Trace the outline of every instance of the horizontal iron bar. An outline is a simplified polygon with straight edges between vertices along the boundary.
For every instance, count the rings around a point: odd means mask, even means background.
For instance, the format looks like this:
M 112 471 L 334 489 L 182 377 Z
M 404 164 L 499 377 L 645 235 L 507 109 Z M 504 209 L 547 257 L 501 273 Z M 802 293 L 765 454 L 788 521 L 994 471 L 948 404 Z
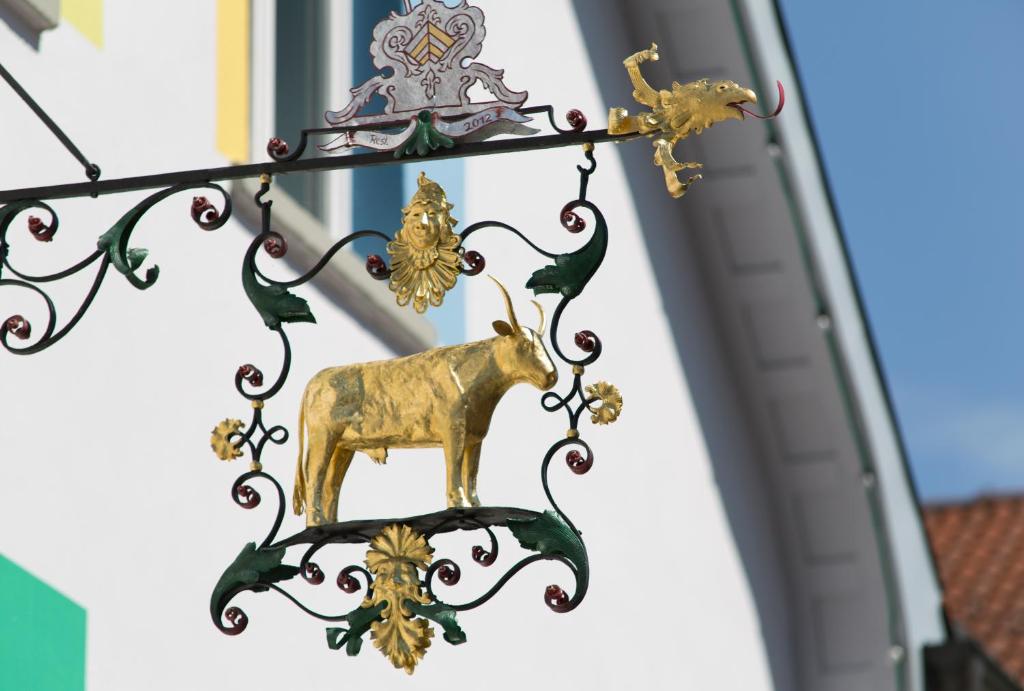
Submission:
M 50 200 L 102 195 L 166 187 L 187 183 L 198 183 L 250 178 L 265 174 L 271 175 L 344 169 L 494 154 L 537 150 L 611 141 L 623 141 L 642 136 L 637 134 L 613 135 L 606 130 L 593 130 L 511 139 L 495 140 L 458 144 L 453 149 L 440 149 L 424 157 L 405 157 L 396 159 L 391 151 L 300 159 L 294 161 L 258 163 L 182 171 L 100 181 L 8 190 L 0 192 L 0 204 L 32 199 L 37 200 Z

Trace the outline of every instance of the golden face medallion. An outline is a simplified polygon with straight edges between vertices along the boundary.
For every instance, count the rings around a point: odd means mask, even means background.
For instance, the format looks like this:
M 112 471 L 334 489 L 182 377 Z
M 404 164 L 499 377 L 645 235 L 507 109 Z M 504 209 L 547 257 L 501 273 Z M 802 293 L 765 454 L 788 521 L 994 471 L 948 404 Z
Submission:
M 423 314 L 429 305 L 440 306 L 447 291 L 454 287 L 460 272 L 459 237 L 452 231 L 457 222 L 449 213 L 453 206 L 447 200 L 444 190 L 421 172 L 418 181 L 418 188 L 408 206 L 403 209 L 403 223 L 394 240 L 387 245 L 392 271 L 389 286 L 396 294 L 397 304 L 404 306 L 411 301 L 416 311 Z

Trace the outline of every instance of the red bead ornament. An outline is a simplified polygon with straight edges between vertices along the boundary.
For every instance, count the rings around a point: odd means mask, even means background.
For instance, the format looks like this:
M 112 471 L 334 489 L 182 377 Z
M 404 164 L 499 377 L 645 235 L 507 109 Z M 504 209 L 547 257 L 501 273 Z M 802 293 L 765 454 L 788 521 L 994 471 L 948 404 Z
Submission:
M 289 146 L 284 140 L 275 137 L 270 139 L 267 145 L 267 151 L 269 155 L 275 159 L 285 157 L 289 152 Z
M 556 612 L 562 613 L 568 611 L 570 599 L 563 589 L 557 585 L 552 584 L 546 587 L 544 597 L 546 605 Z
M 571 109 L 566 114 L 566 119 L 573 131 L 578 132 L 584 130 L 588 123 L 586 116 L 578 109 Z
M 31 323 L 21 315 L 13 315 L 6 320 L 5 325 L 6 330 L 22 341 L 29 338 L 31 334 Z
M 374 278 L 378 280 L 384 280 L 390 277 L 391 272 L 383 258 L 380 255 L 372 254 L 367 257 L 366 267 L 367 272 Z

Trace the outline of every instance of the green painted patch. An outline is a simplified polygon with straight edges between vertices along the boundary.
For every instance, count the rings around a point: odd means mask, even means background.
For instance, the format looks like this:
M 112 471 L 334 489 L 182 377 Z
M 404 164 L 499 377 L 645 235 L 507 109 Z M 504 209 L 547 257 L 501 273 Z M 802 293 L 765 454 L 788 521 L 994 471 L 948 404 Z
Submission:
M 41 691 L 77 691 L 85 689 L 85 663 L 86 611 L 81 607 L 34 576 L 0 555 L 0 691 L 28 690 Z

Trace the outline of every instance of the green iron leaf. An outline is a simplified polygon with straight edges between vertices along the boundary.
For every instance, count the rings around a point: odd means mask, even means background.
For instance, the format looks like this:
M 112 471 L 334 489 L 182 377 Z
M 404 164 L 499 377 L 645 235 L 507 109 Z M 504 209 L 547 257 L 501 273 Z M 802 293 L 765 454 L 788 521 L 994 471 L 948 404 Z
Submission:
M 558 293 L 569 298 L 574 298 L 579 295 L 600 266 L 606 252 L 608 240 L 607 226 L 602 217 L 597 214 L 597 222 L 591 239 L 582 247 L 574 252 L 558 255 L 554 258 L 554 264 L 543 267 L 534 272 L 526 284 L 526 288 L 533 289 L 535 296 L 544 293 Z
M 147 269 L 144 279 L 140 278 L 134 273 L 148 254 L 148 250 L 140 248 L 128 248 L 127 244 L 130 233 L 144 211 L 139 211 L 136 217 L 132 218 L 132 214 L 140 207 L 136 207 L 100 237 L 97 244 L 99 248 L 105 251 L 114 267 L 127 278 L 132 285 L 140 290 L 144 290 L 153 285 L 159 276 L 159 266 L 154 266 Z
M 259 282 L 247 261 L 243 267 L 242 277 L 243 287 L 249 299 L 260 315 L 268 328 L 276 328 L 282 323 L 305 322 L 316 323 L 316 319 L 310 310 L 306 300 L 291 293 L 285 287 L 278 285 L 265 285 Z
M 226 195 L 218 185 L 211 183 L 186 183 L 162 190 L 149 196 L 126 213 L 108 230 L 99 237 L 97 244 L 99 248 L 107 253 L 111 263 L 135 287 L 143 291 L 153 285 L 159 276 L 159 266 L 153 266 L 146 271 L 144 279 L 134 274 L 148 254 L 148 250 L 128 247 L 130 237 L 139 221 L 155 204 L 172 195 L 188 189 L 201 188 L 210 188 L 219 190 Z M 227 220 L 228 214 L 224 213 L 217 227 Z
M 332 650 L 338 650 L 344 645 L 348 656 L 357 656 L 361 649 L 362 638 L 369 629 L 373 622 L 379 620 L 381 612 L 386 608 L 388 602 L 384 601 L 373 607 L 358 607 L 346 615 L 346 620 L 349 625 L 348 629 L 333 627 L 327 627 L 326 634 L 328 647 Z
M 348 630 L 340 627 L 326 627 L 326 636 L 329 649 L 334 650 L 340 649 L 343 644 L 342 642 L 344 635 L 348 633 Z
M 138 248 L 128 249 L 127 255 L 128 265 L 132 271 L 138 268 L 143 263 L 144 259 L 148 256 L 149 252 L 147 249 Z
M 286 548 L 273 549 L 257 549 L 254 541 L 245 545 L 232 564 L 228 566 L 214 588 L 211 598 L 211 611 L 216 617 L 222 598 L 229 592 L 240 585 L 268 584 L 290 579 L 300 572 L 298 567 L 281 564 Z
M 578 535 L 553 511 L 546 511 L 538 517 L 529 519 L 509 519 L 508 528 L 519 541 L 522 547 L 547 555 L 560 555 L 565 557 L 579 569 L 586 569 L 588 564 L 586 549 Z
M 440 625 L 444 631 L 443 638 L 449 643 L 455 645 L 463 643 L 467 640 L 466 635 L 457 622 L 455 610 L 449 606 L 436 602 L 429 605 L 423 605 L 407 599 L 405 603 L 407 607 L 414 615 L 418 615 L 431 620 Z

